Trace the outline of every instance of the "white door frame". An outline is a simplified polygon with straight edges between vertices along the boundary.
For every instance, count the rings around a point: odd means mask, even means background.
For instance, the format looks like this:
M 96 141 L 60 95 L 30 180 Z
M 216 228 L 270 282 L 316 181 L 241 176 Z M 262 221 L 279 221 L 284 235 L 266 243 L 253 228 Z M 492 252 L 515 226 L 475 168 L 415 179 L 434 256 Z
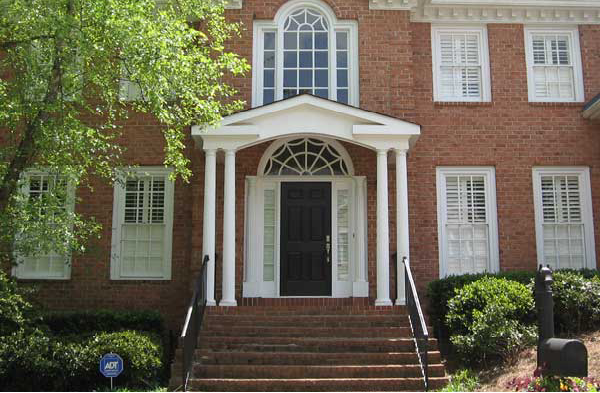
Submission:
M 280 220 L 281 214 L 280 207 L 281 203 L 280 192 L 282 182 L 327 182 L 332 184 L 331 202 L 332 254 L 332 295 L 327 297 L 337 298 L 350 297 L 368 297 L 367 266 L 366 188 L 365 176 L 247 176 L 248 190 L 245 203 L 247 215 L 245 233 L 245 252 L 244 269 L 246 273 L 243 285 L 243 297 L 253 297 L 276 298 L 282 297 L 280 293 Z M 269 189 L 275 191 L 276 207 L 274 281 L 263 281 L 264 192 Z M 338 243 L 337 222 L 337 200 L 338 190 L 349 190 L 349 273 L 347 282 L 338 280 L 337 247 Z M 362 187 L 364 192 L 358 192 L 358 187 Z M 250 198 L 255 198 L 255 203 L 250 202 Z M 362 239 L 358 238 L 362 232 Z M 306 298 L 312 296 L 300 296 Z

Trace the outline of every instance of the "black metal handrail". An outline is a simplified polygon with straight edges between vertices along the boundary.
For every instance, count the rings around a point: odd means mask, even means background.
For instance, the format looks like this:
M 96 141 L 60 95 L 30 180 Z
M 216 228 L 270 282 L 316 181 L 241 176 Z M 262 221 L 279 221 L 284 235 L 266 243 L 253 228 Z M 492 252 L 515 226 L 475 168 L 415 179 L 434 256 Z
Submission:
M 428 391 L 429 387 L 428 357 L 429 339 L 428 329 L 427 328 L 411 271 L 409 261 L 407 257 L 403 257 L 403 262 L 405 269 L 405 292 L 406 304 L 408 311 L 409 319 L 421 368 L 424 379 L 425 391 Z
M 180 342 L 182 346 L 183 357 L 182 372 L 182 381 L 183 391 L 187 391 L 187 387 L 189 378 L 193 364 L 194 356 L 198 341 L 198 336 L 202 322 L 207 301 L 207 265 L 210 257 L 206 254 L 203 259 L 202 266 L 198 277 L 194 285 L 194 292 L 189 306 L 187 312 L 182 332 L 180 338 Z

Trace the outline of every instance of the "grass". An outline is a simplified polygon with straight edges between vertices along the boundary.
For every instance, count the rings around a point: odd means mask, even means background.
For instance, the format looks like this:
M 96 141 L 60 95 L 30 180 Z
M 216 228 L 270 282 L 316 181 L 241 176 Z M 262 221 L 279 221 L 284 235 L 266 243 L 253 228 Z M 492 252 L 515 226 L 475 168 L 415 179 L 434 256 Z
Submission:
M 450 376 L 451 380 L 443 389 L 439 390 L 441 392 L 470 392 L 475 391 L 479 384 L 479 382 L 477 374 L 471 370 L 467 369 L 458 370 L 458 371 Z
M 477 371 L 473 371 L 465 369 L 457 369 L 451 373 L 451 381 L 445 388 L 439 391 L 450 392 L 471 392 L 475 391 L 484 392 L 501 392 L 514 391 L 507 384 L 516 378 L 532 376 L 536 366 L 536 359 L 537 353 L 535 348 L 530 348 L 521 352 L 513 362 Z M 600 379 L 600 330 L 579 336 L 579 339 L 584 342 L 588 352 L 588 376 L 596 379 Z

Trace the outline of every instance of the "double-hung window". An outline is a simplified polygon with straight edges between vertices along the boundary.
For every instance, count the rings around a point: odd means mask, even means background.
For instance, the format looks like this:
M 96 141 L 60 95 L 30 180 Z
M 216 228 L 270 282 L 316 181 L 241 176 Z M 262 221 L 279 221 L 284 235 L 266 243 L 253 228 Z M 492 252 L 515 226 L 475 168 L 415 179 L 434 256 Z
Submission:
M 54 251 L 39 253 L 35 255 L 19 256 L 18 263 L 13 272 L 17 278 L 24 279 L 69 279 L 71 272 L 71 255 L 61 253 Z M 73 212 L 74 208 L 74 189 L 71 185 L 58 175 L 37 171 L 31 171 L 24 174 L 25 179 L 23 191 L 30 199 L 43 199 L 58 187 L 65 187 L 64 202 L 64 208 L 69 212 Z M 41 211 L 37 214 L 49 214 L 48 212 Z M 63 196 L 57 195 L 62 202 Z
M 498 270 L 498 248 L 494 169 L 486 167 L 469 168 L 441 167 L 437 169 L 438 225 L 438 230 L 440 257 L 440 277 Z
M 130 171 L 126 178 L 115 184 L 113 212 L 113 228 L 111 272 L 111 279 L 171 279 L 171 260 L 174 186 L 169 177 L 171 171 L 164 168 L 142 167 Z
M 487 38 L 487 31 L 485 27 L 452 27 L 432 26 L 432 52 L 434 101 L 491 101 L 489 61 Z
M 563 29 L 565 28 L 555 29 L 531 27 L 525 29 L 526 57 L 528 80 L 529 101 L 564 102 L 578 102 L 583 101 L 583 81 L 581 67 L 581 59 L 578 32 L 577 28 Z
M 297 95 L 306 93 L 352 105 L 358 106 L 358 83 L 357 24 L 352 21 L 339 21 L 327 6 L 316 0 L 292 1 L 282 7 L 273 21 L 254 21 L 253 107 L 260 106 Z
M 596 267 L 589 172 L 588 168 L 573 167 L 569 168 L 540 167 L 533 169 L 533 180 L 537 246 L 538 264 L 549 265 L 553 268 L 571 268 L 576 269 Z

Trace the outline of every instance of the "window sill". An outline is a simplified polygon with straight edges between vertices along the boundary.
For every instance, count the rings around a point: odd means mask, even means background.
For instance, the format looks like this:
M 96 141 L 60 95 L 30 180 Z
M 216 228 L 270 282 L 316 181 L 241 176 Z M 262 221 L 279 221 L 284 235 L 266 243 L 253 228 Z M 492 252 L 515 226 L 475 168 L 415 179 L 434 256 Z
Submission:
M 493 106 L 493 102 L 489 101 L 435 101 L 433 102 L 435 106 L 446 107 L 459 106 L 482 107 L 489 107 Z
M 540 102 L 534 101 L 530 101 L 529 104 L 530 106 L 539 107 L 583 107 L 585 103 L 583 102 L 554 102 L 538 101 Z

